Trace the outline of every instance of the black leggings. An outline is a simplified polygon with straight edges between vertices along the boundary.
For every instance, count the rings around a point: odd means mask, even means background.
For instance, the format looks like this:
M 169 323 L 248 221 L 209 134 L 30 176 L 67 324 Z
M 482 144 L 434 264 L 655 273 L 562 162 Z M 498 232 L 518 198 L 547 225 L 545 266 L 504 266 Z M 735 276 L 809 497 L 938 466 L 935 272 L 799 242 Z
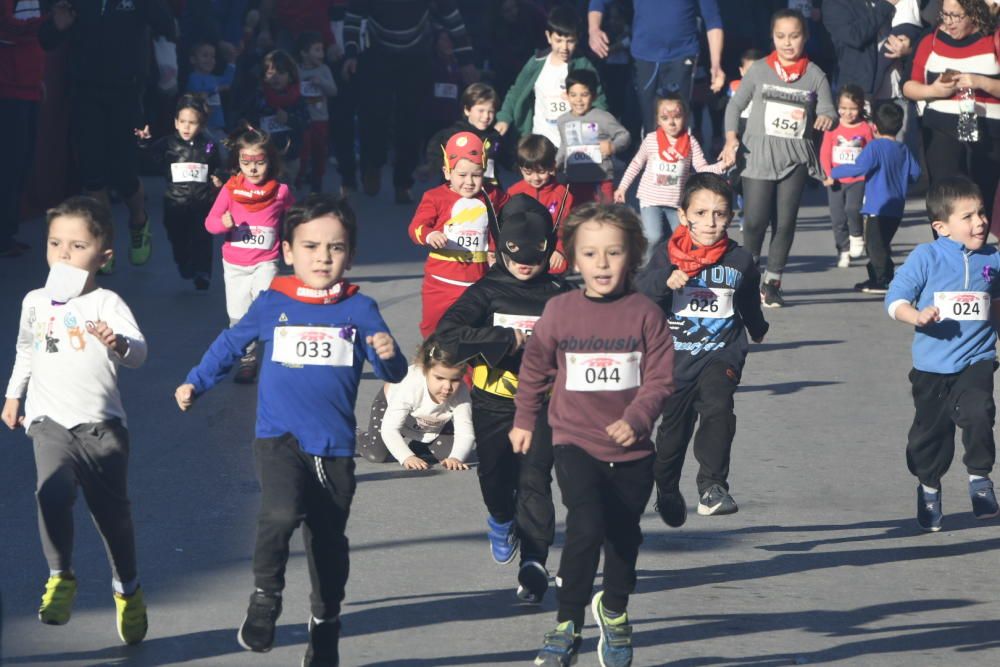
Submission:
M 765 280 L 779 278 L 784 270 L 794 238 L 798 209 L 808 173 L 806 165 L 800 165 L 779 181 L 763 180 L 743 177 L 743 190 L 745 213 L 744 232 L 744 245 L 752 254 L 755 259 L 759 261 L 769 221 L 772 235 L 767 255 L 767 274 Z M 772 209 L 776 214 L 772 220 Z

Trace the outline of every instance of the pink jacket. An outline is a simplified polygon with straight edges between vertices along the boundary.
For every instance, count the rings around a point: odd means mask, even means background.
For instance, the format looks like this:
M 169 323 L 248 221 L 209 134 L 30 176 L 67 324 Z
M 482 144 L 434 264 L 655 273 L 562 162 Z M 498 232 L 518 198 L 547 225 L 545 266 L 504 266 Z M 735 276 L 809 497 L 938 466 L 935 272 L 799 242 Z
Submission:
M 277 260 L 280 247 L 280 231 L 283 214 L 294 202 L 294 198 L 287 184 L 281 184 L 273 201 L 265 208 L 253 213 L 231 198 L 230 190 L 225 187 L 221 189 L 214 204 L 205 221 L 205 227 L 211 234 L 226 234 L 226 240 L 222 247 L 223 259 L 229 263 L 244 266 L 252 266 L 264 262 Z M 227 229 L 222 222 L 222 216 L 228 210 L 234 218 L 235 226 L 231 229 Z

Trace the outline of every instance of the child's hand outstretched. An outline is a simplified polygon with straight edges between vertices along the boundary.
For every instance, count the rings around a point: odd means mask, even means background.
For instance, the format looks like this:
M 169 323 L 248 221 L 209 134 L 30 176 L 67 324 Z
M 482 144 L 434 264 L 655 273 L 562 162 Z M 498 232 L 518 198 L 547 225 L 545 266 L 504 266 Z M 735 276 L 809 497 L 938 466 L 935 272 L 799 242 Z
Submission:
M 515 427 L 509 432 L 509 437 L 514 453 L 519 454 L 526 454 L 531 446 L 532 432 L 528 430 Z
M 549 267 L 552 272 L 560 272 L 564 270 L 567 264 L 565 256 L 558 251 L 554 251 L 550 257 L 549 262 Z
M 134 134 L 138 139 L 143 140 L 149 140 L 152 136 L 148 124 L 141 129 L 137 128 L 134 129 Z
M 196 398 L 194 384 L 186 383 L 179 386 L 175 391 L 175 399 L 181 411 L 186 411 L 191 408 Z
M 668 278 L 666 284 L 670 289 L 675 290 L 683 288 L 689 280 L 688 274 L 676 268 Z
M 128 346 L 127 339 L 117 335 L 106 322 L 99 320 L 95 322 L 87 322 L 86 327 L 87 331 L 95 337 L 109 349 L 115 352 L 120 356 L 124 357 L 128 350 Z
M 429 467 L 427 463 L 415 455 L 405 459 L 402 464 L 403 468 L 409 470 L 427 470 Z
M 429 233 L 426 239 L 426 244 L 431 247 L 437 249 L 444 248 L 448 242 L 447 236 L 443 232 L 437 231 Z
M 607 427 L 606 431 L 611 438 L 618 444 L 624 447 L 628 447 L 634 444 L 637 440 L 636 434 L 631 426 L 624 420 L 620 419 Z
M 372 347 L 380 359 L 385 360 L 392 359 L 395 355 L 395 341 L 388 333 L 382 332 L 378 332 L 366 338 L 366 344 Z
M 9 429 L 13 430 L 23 425 L 24 417 L 19 414 L 21 400 L 16 398 L 7 398 L 4 403 L 0 419 L 7 425 Z
M 469 469 L 469 466 L 455 458 L 449 457 L 441 461 L 442 466 L 448 470 L 454 471 L 467 470 Z
M 229 211 L 226 211 L 222 214 L 221 219 L 223 226 L 228 229 L 232 229 L 235 225 L 235 221 L 232 215 Z
M 606 159 L 611 157 L 614 153 L 614 149 L 612 144 L 610 140 L 602 140 L 599 142 L 599 146 L 602 157 Z
M 624 204 L 626 200 L 626 195 L 625 190 L 619 188 L 614 191 L 613 195 L 613 199 L 614 203 Z
M 935 306 L 931 305 L 926 307 L 918 312 L 915 321 L 916 326 L 921 327 L 940 321 L 940 310 Z

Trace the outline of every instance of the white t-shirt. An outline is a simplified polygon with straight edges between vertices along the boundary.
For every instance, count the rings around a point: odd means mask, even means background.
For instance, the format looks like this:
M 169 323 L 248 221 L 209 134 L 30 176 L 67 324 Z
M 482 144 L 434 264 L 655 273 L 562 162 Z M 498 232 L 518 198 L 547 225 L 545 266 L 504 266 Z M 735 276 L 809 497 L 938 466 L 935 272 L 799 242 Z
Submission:
M 144 362 L 147 354 L 146 342 L 125 302 L 114 292 L 100 288 L 56 306 L 44 289 L 33 290 L 23 299 L 13 371 L 6 392 L 6 398 L 23 398 L 27 392 L 24 408 L 26 426 L 40 417 L 45 417 L 69 429 L 81 424 L 120 418 L 124 425 L 126 418 L 117 384 L 118 365 L 136 368 Z M 87 324 L 103 320 L 116 333 L 126 338 L 128 346 L 127 355 L 120 357 L 87 331 Z
M 389 451 L 400 464 L 413 454 L 409 447 L 409 441 L 432 443 L 449 422 L 453 422 L 454 440 L 451 457 L 464 462 L 473 448 L 474 436 L 471 413 L 471 402 L 468 387 L 461 382 L 458 391 L 444 403 L 436 403 L 429 394 L 423 369 L 417 365 L 411 365 L 405 378 L 399 384 L 390 384 L 387 394 L 387 408 L 383 417 L 380 433 Z
M 564 96 L 565 92 L 565 81 L 568 74 L 568 63 L 553 64 L 551 54 L 546 60 L 534 86 L 535 101 L 532 133 L 545 136 L 551 140 L 556 147 L 560 147 L 560 137 L 556 120 L 563 114 L 569 111 L 569 105 Z

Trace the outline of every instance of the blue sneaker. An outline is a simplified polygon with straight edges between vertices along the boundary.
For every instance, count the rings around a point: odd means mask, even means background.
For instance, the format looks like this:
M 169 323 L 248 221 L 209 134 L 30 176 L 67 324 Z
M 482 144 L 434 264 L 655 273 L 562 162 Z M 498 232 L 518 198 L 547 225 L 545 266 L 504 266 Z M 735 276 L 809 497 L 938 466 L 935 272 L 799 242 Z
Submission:
M 942 520 L 943 515 L 942 511 L 941 490 L 933 494 L 925 493 L 923 485 L 918 484 L 917 513 L 917 521 L 921 529 L 928 532 L 936 532 L 941 530 Z
M 969 482 L 969 490 L 974 516 L 978 519 L 987 519 L 995 517 L 1000 513 L 1000 507 L 997 500 L 992 481 L 988 478 L 981 478 Z
M 493 559 L 499 564 L 509 564 L 515 557 L 518 551 L 519 541 L 517 537 L 513 520 L 503 523 L 496 521 L 491 515 L 488 519 L 489 530 L 488 535 Z
M 545 642 L 536 657 L 533 664 L 539 667 L 569 667 L 577 662 L 578 653 L 582 640 L 581 635 L 576 632 L 575 625 L 572 621 L 565 621 L 557 626 L 553 631 L 546 633 Z
M 623 613 L 619 616 L 614 618 L 606 617 L 602 602 L 603 590 L 594 596 L 591 605 L 593 615 L 599 626 L 601 634 L 598 646 L 598 656 L 601 667 L 630 667 L 632 663 L 633 652 L 631 643 L 632 629 L 628 622 L 627 614 Z

